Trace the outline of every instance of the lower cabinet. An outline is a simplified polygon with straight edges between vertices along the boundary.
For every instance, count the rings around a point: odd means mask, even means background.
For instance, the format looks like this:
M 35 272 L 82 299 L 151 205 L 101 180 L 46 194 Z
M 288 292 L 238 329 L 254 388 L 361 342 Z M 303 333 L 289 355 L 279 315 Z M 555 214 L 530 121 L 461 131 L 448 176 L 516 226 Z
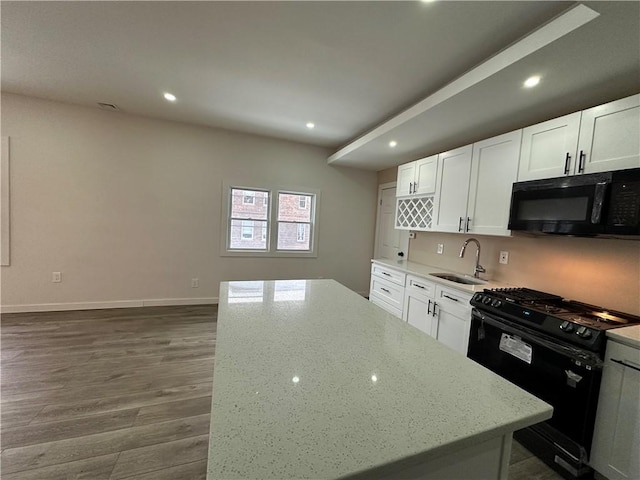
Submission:
M 469 301 L 472 295 L 455 289 L 439 285 L 421 278 L 408 275 L 406 285 L 403 312 L 403 319 L 413 326 L 437 339 L 444 344 L 464 355 L 467 353 L 471 316 L 471 308 Z
M 591 466 L 610 480 L 635 479 L 640 478 L 640 349 L 635 348 L 608 340 L 607 349 L 598 405 L 590 462 Z
M 405 293 L 405 281 L 406 273 L 395 270 L 379 264 L 373 263 L 372 268 L 369 297 L 369 300 L 399 318 L 403 318 L 403 304 Z

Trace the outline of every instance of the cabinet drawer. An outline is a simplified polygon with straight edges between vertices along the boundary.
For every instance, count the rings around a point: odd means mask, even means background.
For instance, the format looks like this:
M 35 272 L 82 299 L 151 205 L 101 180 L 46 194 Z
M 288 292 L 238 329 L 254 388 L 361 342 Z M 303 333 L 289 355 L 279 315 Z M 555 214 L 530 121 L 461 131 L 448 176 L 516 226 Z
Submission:
M 407 275 L 406 292 L 407 293 L 413 296 L 421 296 L 433 299 L 435 295 L 436 286 L 434 282 L 429 281 L 422 278 L 413 276 L 411 275 Z
M 441 310 L 445 310 L 459 317 L 464 318 L 470 317 L 471 307 L 469 302 L 473 294 L 438 285 L 436 288 L 436 301 Z
M 374 295 L 401 311 L 402 311 L 404 296 L 404 288 L 399 286 L 384 279 L 377 277 L 374 274 L 371 281 L 370 296 Z
M 404 287 L 405 285 L 406 274 L 377 264 L 372 264 L 372 274 L 376 275 L 400 286 Z
M 606 361 L 608 362 L 614 360 L 618 362 L 622 362 L 633 367 L 640 368 L 640 349 L 634 348 L 630 346 L 619 343 L 610 339 L 608 339 L 606 347 Z
M 370 295 L 369 301 L 382 308 L 386 311 L 399 318 L 402 318 L 402 311 L 392 306 L 388 303 L 377 296 L 378 295 L 374 293 Z

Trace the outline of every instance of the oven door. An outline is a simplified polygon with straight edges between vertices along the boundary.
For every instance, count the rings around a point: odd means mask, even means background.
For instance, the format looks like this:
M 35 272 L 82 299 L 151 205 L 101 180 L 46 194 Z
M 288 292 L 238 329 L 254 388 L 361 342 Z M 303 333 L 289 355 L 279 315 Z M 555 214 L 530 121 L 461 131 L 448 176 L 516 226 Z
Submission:
M 560 433 L 552 442 L 556 443 L 572 457 L 576 457 L 581 463 L 586 462 L 592 439 L 603 362 L 597 355 L 563 343 L 499 317 L 482 312 L 473 308 L 468 357 L 550 404 L 554 407 L 553 417 L 541 428 L 552 437 L 554 430 Z
M 606 175 L 596 173 L 596 175 L 540 180 L 517 183 L 513 186 L 508 229 L 547 233 L 582 235 L 595 235 L 604 233 L 606 222 L 604 212 L 606 207 L 605 203 L 609 185 Z

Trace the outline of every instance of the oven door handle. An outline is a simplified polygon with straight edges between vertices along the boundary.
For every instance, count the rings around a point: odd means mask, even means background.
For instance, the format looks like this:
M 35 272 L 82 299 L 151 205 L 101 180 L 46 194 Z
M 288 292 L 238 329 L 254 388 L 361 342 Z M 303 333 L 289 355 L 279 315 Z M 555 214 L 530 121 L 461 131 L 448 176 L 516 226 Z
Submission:
M 571 358 L 595 369 L 602 369 L 604 363 L 597 356 L 591 353 L 584 353 L 580 350 L 558 344 L 530 334 L 526 331 L 515 328 L 508 325 L 496 318 L 485 314 L 474 308 L 473 315 L 479 318 L 480 321 L 489 324 L 503 331 L 517 336 L 526 341 L 549 349 L 561 355 Z

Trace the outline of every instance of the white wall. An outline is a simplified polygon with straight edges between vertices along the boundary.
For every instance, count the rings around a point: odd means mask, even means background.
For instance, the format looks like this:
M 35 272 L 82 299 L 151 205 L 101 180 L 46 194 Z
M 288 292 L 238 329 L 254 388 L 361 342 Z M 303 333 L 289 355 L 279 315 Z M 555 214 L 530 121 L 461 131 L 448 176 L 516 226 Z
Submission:
M 3 311 L 68 308 L 74 303 L 199 298 L 206 300 L 217 299 L 219 281 L 235 279 L 333 278 L 356 291 L 367 292 L 372 251 L 377 189 L 376 173 L 326 165 L 327 149 L 227 131 L 133 116 L 3 93 L 2 98 L 2 136 L 10 136 L 11 184 L 11 265 L 1 269 Z M 221 187 L 224 180 L 241 181 L 247 184 L 315 188 L 321 191 L 318 258 L 248 258 L 220 257 Z M 52 271 L 62 271 L 62 283 L 51 283 Z M 190 288 L 194 276 L 200 279 L 199 289 Z

